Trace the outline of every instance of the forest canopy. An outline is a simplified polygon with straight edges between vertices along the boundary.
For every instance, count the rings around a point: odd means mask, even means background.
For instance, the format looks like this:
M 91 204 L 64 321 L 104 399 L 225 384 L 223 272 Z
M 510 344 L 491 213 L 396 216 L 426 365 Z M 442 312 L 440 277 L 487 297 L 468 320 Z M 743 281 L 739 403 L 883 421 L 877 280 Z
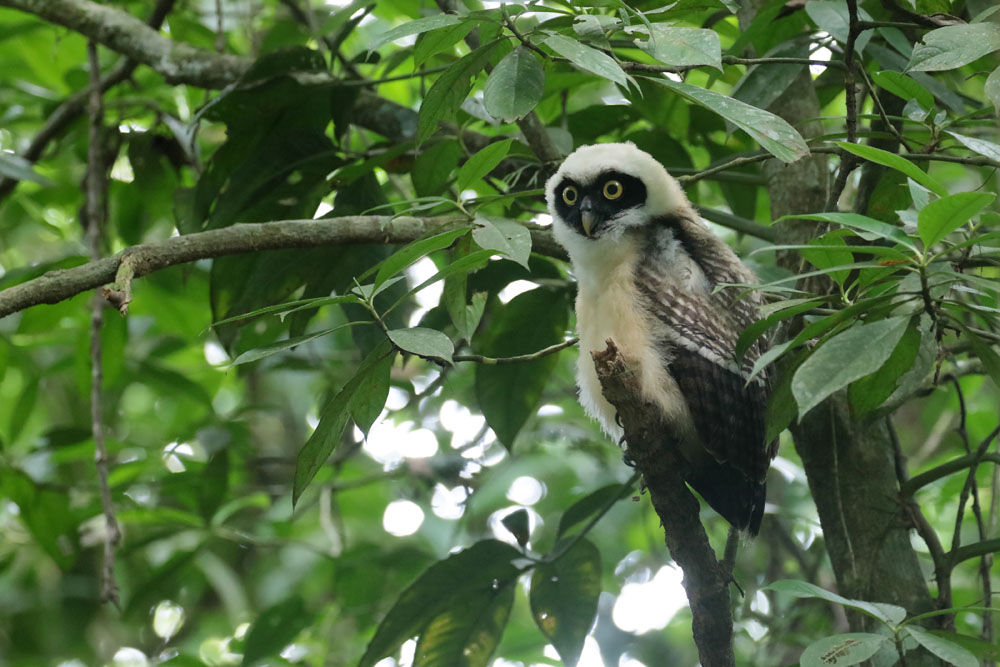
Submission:
M 978 665 L 998 662 L 995 553 L 1000 550 L 1000 270 L 1000 135 L 1000 7 L 987 0 L 743 0 L 478 2 L 474 0 L 114 0 L 0 0 L 0 665 L 609 665 Z M 738 340 L 737 357 L 765 336 L 772 346 L 753 368 L 774 370 L 767 434 L 780 438 L 759 538 L 737 544 L 723 519 L 701 502 L 687 527 L 676 527 L 625 456 L 577 403 L 576 288 L 565 252 L 553 239 L 542 188 L 564 157 L 581 145 L 630 140 L 669 169 L 706 223 L 758 274 L 761 283 L 718 285 L 738 298 L 759 293 L 767 304 Z

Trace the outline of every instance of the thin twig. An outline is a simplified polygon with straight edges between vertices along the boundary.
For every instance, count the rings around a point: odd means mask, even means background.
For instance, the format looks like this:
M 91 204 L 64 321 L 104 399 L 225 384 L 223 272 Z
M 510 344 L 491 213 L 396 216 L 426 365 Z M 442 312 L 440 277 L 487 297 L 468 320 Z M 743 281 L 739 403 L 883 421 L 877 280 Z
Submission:
M 545 562 L 554 562 L 573 549 L 580 540 L 587 535 L 590 531 L 607 513 L 611 508 L 632 491 L 641 476 L 639 472 L 635 472 L 621 487 L 620 491 L 607 501 L 603 507 L 594 515 L 580 531 L 567 541 L 560 544 L 559 548 L 546 556 Z
M 848 143 L 857 143 L 857 107 L 854 60 L 856 39 L 859 33 L 857 0 L 847 0 L 849 20 L 849 31 L 844 56 L 844 74 L 846 117 L 846 130 Z M 825 207 L 828 211 L 835 210 L 841 194 L 846 186 L 849 175 L 859 163 L 857 157 L 840 148 L 840 166 L 834 185 L 829 194 Z
M 969 473 L 960 494 L 951 549 L 948 555 L 951 568 L 957 564 L 959 555 L 963 553 L 961 545 L 961 526 L 963 522 L 965 505 L 969 495 L 973 494 L 973 506 L 979 530 L 979 545 L 989 543 L 985 536 L 985 528 L 978 499 L 978 489 L 976 474 L 978 467 L 992 442 L 1000 433 L 1000 424 L 980 443 L 974 455 L 968 443 L 968 437 L 965 433 L 965 401 L 956 379 L 955 385 L 958 392 L 961 410 L 959 432 L 964 439 L 967 451 L 976 457 L 969 469 Z M 983 581 L 984 593 L 987 601 L 992 599 L 989 562 L 992 558 L 992 550 L 987 550 L 975 555 L 981 555 L 980 570 Z M 984 615 L 984 635 L 988 632 L 992 636 L 992 618 L 988 615 Z M 963 558 L 972 557 L 967 555 Z
M 887 416 L 885 422 L 893 449 L 896 476 L 900 489 L 900 496 L 905 511 L 915 529 L 927 546 L 932 560 L 938 590 L 937 605 L 942 608 L 950 607 L 952 598 L 949 559 L 936 533 L 912 495 L 905 492 L 910 483 L 905 457 L 891 417 Z
M 436 67 L 427 68 L 410 73 L 392 76 L 379 79 L 365 79 L 345 80 L 338 85 L 341 87 L 376 87 L 381 84 L 394 82 L 417 78 L 422 78 L 434 74 L 440 73 L 448 69 L 451 65 L 444 65 Z
M 844 64 L 838 61 L 803 58 L 780 57 L 743 58 L 732 56 L 723 56 L 721 62 L 726 65 L 743 65 L 747 66 L 766 65 L 796 64 L 822 66 L 837 69 L 844 69 Z M 680 74 L 695 69 L 711 66 L 707 64 L 680 66 L 659 65 L 626 61 L 621 63 L 622 70 L 653 73 L 673 73 Z
M 905 147 L 908 152 L 912 152 L 912 148 L 898 128 L 890 120 L 875 89 L 875 87 L 864 67 L 860 67 L 856 70 L 861 74 L 864 79 L 869 92 L 874 102 L 875 106 L 882 121 L 885 125 L 892 133 L 900 144 Z
M 519 363 L 532 361 L 557 352 L 577 344 L 579 338 L 572 338 L 568 340 L 545 348 L 533 353 L 509 357 L 493 358 L 475 354 L 465 355 L 454 355 L 453 360 L 457 362 L 470 362 L 479 363 L 485 365 L 501 365 Z
M 549 55 L 529 40 L 517 29 L 514 21 L 510 16 L 505 6 L 501 5 L 501 13 L 505 24 L 514 36 L 526 47 L 536 52 L 545 60 L 549 60 Z
M 104 435 L 102 416 L 102 360 L 101 337 L 104 301 L 98 292 L 92 298 L 90 354 L 91 358 L 91 423 L 102 508 L 106 522 L 103 561 L 101 572 L 101 599 L 119 607 L 118 587 L 115 579 L 115 552 L 121 536 L 113 504 L 108 477 L 109 460 Z M 90 73 L 90 92 L 88 110 L 90 117 L 86 198 L 87 232 L 92 260 L 99 260 L 102 253 L 102 228 L 104 223 L 105 169 L 101 143 L 102 139 L 103 107 L 101 79 L 96 41 L 89 40 L 87 48 Z

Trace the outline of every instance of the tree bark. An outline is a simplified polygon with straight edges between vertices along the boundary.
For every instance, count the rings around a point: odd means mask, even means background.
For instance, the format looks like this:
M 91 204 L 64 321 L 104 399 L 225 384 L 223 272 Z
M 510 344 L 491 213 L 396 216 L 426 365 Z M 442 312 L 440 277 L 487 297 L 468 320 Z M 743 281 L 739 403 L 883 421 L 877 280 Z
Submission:
M 808 413 L 790 429 L 819 514 L 825 542 L 840 593 L 846 597 L 899 604 L 915 615 L 933 607 L 925 576 L 910 542 L 910 527 L 904 522 L 890 434 L 882 422 L 870 426 L 853 422 L 845 393 L 841 391 Z M 827 155 L 814 155 L 787 166 L 773 159 L 764 164 L 773 220 L 782 216 L 823 211 L 830 182 Z M 802 73 L 769 109 L 796 127 L 808 139 L 823 131 L 818 122 L 808 122 L 821 114 L 809 70 L 804 68 Z M 802 244 L 824 230 L 816 224 L 791 220 L 776 224 L 782 244 Z M 853 630 L 872 630 L 875 620 L 853 613 L 847 614 Z M 936 664 L 929 655 L 907 654 L 908 665 Z M 789 268 L 799 269 L 802 261 L 797 255 L 784 255 L 780 261 Z M 756 0 L 739 18 L 744 28 L 760 5 Z M 811 284 L 805 288 L 814 290 L 822 286 Z
M 692 614 L 692 631 L 701 664 L 705 667 L 734 667 L 733 624 L 729 591 L 730 574 L 718 560 L 700 520 L 700 505 L 684 481 L 683 472 L 687 465 L 677 450 L 663 445 L 662 434 L 668 431 L 657 408 L 641 399 L 636 376 L 628 367 L 631 360 L 624 359 L 609 338 L 606 350 L 592 353 L 604 396 L 616 409 L 623 426 L 628 455 L 642 476 L 653 507 L 661 521 L 667 546 L 673 559 L 683 571 L 683 583 Z

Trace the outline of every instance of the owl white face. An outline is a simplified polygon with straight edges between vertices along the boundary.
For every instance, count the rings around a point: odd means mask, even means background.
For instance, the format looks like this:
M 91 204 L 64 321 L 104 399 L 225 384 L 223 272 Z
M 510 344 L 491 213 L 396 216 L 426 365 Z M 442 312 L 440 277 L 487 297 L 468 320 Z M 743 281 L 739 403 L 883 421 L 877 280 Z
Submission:
M 549 179 L 546 187 L 547 203 L 556 225 L 557 235 L 566 238 L 567 233 L 593 240 L 604 238 L 615 240 L 629 227 L 639 226 L 687 205 L 686 197 L 677 183 L 653 157 L 629 143 L 608 143 L 581 147 L 566 158 L 555 175 Z

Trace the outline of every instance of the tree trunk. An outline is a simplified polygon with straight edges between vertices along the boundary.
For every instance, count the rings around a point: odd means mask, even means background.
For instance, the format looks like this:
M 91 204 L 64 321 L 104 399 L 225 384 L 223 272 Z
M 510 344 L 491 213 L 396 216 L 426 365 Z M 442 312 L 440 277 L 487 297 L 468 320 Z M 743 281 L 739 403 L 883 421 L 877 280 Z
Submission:
M 852 421 L 845 394 L 841 391 L 814 409 L 790 428 L 819 514 L 824 537 L 840 593 L 846 597 L 899 604 L 915 615 L 933 607 L 925 576 L 910 542 L 910 528 L 904 521 L 894 463 L 894 449 L 885 424 L 862 425 Z M 827 155 L 815 155 L 787 166 L 773 159 L 764 164 L 773 220 L 786 215 L 823 211 L 830 181 Z M 820 117 L 819 105 L 808 69 L 804 70 L 770 109 L 796 127 L 808 139 L 822 130 L 808 120 Z M 780 243 L 801 244 L 824 230 L 815 222 L 785 221 L 778 224 Z M 874 630 L 875 620 L 849 613 L 852 630 Z M 739 20 L 745 28 L 760 5 L 754 0 L 746 4 Z M 907 655 L 907 665 L 939 664 L 928 654 L 920 656 L 912 652 Z M 790 268 L 799 269 L 799 257 L 785 256 L 781 262 Z

